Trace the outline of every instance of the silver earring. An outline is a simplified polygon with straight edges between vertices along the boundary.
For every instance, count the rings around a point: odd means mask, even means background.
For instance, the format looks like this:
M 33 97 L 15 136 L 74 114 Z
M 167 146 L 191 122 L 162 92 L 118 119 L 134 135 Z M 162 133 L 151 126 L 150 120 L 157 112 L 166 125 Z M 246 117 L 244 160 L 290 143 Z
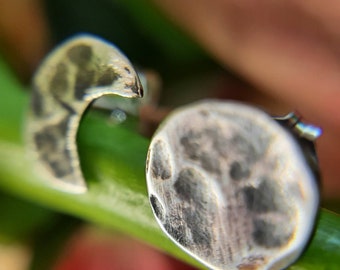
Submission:
M 276 121 L 258 109 L 239 103 L 209 100 L 193 104 L 177 110 L 168 117 L 156 132 L 149 147 L 146 174 L 150 202 L 157 221 L 164 232 L 181 248 L 210 269 L 284 269 L 300 256 L 312 234 L 319 203 L 319 192 L 317 178 L 313 171 L 318 166 L 313 156 L 307 161 L 304 153 L 313 154 L 313 140 L 320 135 L 320 129 L 303 124 L 293 113 Z
M 76 134 L 82 114 L 94 100 L 104 95 L 116 95 L 128 98 L 135 98 L 142 97 L 143 91 L 138 75 L 127 58 L 113 45 L 99 38 L 88 35 L 81 35 L 67 41 L 54 50 L 44 61 L 38 70 L 33 81 L 33 90 L 26 130 L 28 144 L 39 164 L 39 173 L 45 171 L 45 178 L 49 178 L 65 190 L 72 192 L 84 192 L 87 188 L 80 169 L 79 160 L 76 145 Z

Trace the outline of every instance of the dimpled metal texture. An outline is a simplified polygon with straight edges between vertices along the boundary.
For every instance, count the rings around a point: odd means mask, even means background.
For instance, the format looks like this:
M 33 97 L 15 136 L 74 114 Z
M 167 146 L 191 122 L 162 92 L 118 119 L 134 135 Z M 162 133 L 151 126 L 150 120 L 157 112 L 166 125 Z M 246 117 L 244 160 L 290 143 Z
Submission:
M 111 94 L 131 98 L 142 97 L 142 89 L 139 79 L 130 62 L 118 49 L 111 44 L 99 38 L 88 35 L 81 35 L 67 41 L 55 49 L 44 61 L 39 68 L 33 80 L 32 96 L 26 126 L 27 143 L 29 147 L 29 152 L 37 162 L 38 174 L 44 179 L 50 179 L 65 191 L 76 192 L 86 192 L 86 185 L 81 172 L 76 144 L 76 135 L 81 117 L 92 101 L 102 96 Z
M 146 172 L 149 197 L 154 214 L 163 231 L 182 249 L 211 269 L 241 270 L 258 269 L 283 269 L 296 260 L 304 249 L 312 233 L 318 207 L 319 195 L 318 188 L 315 178 L 308 165 L 298 144 L 292 136 L 274 120 L 260 110 L 238 103 L 207 100 L 177 110 L 168 117 L 155 133 L 149 149 Z

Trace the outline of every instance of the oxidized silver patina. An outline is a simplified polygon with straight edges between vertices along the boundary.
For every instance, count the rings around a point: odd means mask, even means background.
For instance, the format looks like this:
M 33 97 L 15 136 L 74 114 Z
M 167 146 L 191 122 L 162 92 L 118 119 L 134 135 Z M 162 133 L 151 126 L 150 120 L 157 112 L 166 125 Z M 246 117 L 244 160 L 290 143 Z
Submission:
M 36 74 L 33 81 L 33 90 L 29 115 L 27 123 L 27 136 L 28 144 L 40 164 L 39 173 L 45 172 L 43 178 L 51 178 L 65 190 L 73 192 L 81 192 L 86 191 L 86 184 L 81 173 L 76 144 L 76 135 L 80 120 L 82 115 L 92 101 L 102 96 L 111 94 L 129 98 L 142 97 L 142 87 L 136 72 L 127 58 L 113 45 L 101 39 L 87 35 L 82 35 L 69 40 L 61 45 L 50 54 L 42 64 Z
M 319 202 L 319 193 L 316 178 L 304 155 L 304 151 L 294 136 L 276 121 L 261 111 L 246 105 L 232 102 L 222 102 L 210 100 L 196 103 L 177 110 L 165 120 L 154 136 L 149 149 L 146 173 L 150 201 L 156 218 L 164 232 L 181 248 L 211 269 L 239 270 L 252 269 L 281 269 L 286 267 L 297 259 L 304 249 L 312 233 Z

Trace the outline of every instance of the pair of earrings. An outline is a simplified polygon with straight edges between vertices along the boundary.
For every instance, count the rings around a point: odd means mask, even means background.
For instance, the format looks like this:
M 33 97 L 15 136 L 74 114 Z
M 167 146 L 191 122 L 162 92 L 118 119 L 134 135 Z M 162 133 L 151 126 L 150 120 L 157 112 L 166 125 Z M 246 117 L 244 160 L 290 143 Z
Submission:
M 283 269 L 299 257 L 311 236 L 318 207 L 319 195 L 315 171 L 317 165 L 312 141 L 319 135 L 319 129 L 302 124 L 293 114 L 284 118 L 275 120 L 259 110 L 239 103 L 207 100 L 174 111 L 158 129 L 151 142 L 147 159 L 146 175 L 150 202 L 157 221 L 164 232 L 181 248 L 211 269 Z M 139 98 L 143 96 L 143 89 L 137 74 L 128 59 L 116 48 L 107 42 L 92 36 L 79 36 L 62 44 L 43 62 L 34 79 L 31 107 L 27 124 L 28 144 L 45 172 L 67 191 L 85 192 L 87 188 L 81 172 L 76 145 L 76 133 L 82 115 L 91 102 L 102 96 L 112 94 L 128 98 Z M 307 152 L 309 161 L 304 157 Z

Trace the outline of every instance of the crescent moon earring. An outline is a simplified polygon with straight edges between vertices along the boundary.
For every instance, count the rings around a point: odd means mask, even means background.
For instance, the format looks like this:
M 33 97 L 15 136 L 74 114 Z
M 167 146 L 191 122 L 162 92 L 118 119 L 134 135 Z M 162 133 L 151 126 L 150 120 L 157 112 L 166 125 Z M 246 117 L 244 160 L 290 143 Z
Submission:
M 302 123 L 293 113 L 276 121 L 258 109 L 240 103 L 209 100 L 192 104 L 174 111 L 163 123 L 156 132 L 150 144 L 147 161 L 146 176 L 150 202 L 156 219 L 162 229 L 174 243 L 210 269 L 240 270 L 251 269 L 284 269 L 298 258 L 306 246 L 312 234 L 319 203 L 318 175 L 314 173 L 317 168 L 313 142 L 320 134 L 320 129 Z
M 85 192 L 87 187 L 81 172 L 76 144 L 76 136 L 80 120 L 87 107 L 96 99 L 105 95 L 116 95 L 128 98 L 139 98 L 143 96 L 143 89 L 137 74 L 129 60 L 113 45 L 108 42 L 96 37 L 88 35 L 80 35 L 65 42 L 58 47 L 45 59 L 36 73 L 33 80 L 33 90 L 26 130 L 28 144 L 40 166 L 39 173 L 45 171 L 45 176 L 60 186 L 66 191 L 75 192 Z

